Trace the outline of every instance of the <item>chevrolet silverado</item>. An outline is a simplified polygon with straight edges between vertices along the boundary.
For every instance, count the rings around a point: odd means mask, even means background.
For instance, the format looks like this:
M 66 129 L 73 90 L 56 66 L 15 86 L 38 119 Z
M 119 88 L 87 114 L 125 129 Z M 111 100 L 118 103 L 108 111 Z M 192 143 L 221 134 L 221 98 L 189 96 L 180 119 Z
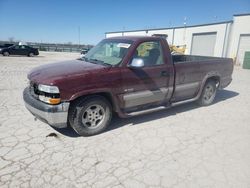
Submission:
M 233 65 L 233 60 L 228 58 L 198 56 L 186 55 L 171 55 L 167 41 L 160 37 L 148 37 L 129 36 L 125 37 L 117 37 L 104 39 L 87 53 L 85 57 L 77 60 L 55 63 L 40 66 L 34 69 L 28 74 L 29 86 L 24 89 L 23 96 L 26 108 L 37 118 L 57 128 L 63 128 L 69 125 L 80 135 L 87 136 L 94 135 L 104 131 L 110 123 L 113 114 L 117 113 L 119 117 L 123 118 L 151 112 L 190 102 L 196 101 L 202 106 L 210 105 L 214 100 L 217 89 L 221 89 L 229 85 L 232 79 Z

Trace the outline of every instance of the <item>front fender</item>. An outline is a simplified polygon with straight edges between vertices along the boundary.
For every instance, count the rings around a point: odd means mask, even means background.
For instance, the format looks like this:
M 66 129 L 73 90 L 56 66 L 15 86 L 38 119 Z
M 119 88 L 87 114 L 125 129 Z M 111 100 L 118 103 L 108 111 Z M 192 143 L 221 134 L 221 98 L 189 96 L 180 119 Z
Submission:
M 107 93 L 111 95 L 112 97 L 113 95 L 112 91 L 111 91 L 107 88 L 101 88 L 99 89 L 93 89 L 80 91 L 74 94 L 70 97 L 69 101 L 72 101 L 78 98 L 83 96 L 96 94 L 101 93 Z
M 121 112 L 118 98 L 116 96 L 110 89 L 106 88 L 101 88 L 99 89 L 94 89 L 81 91 L 76 93 L 70 97 L 69 102 L 73 101 L 79 98 L 80 97 L 82 97 L 92 95 L 101 95 L 107 97 L 110 101 L 113 107 L 114 111 L 118 112 L 120 114 Z

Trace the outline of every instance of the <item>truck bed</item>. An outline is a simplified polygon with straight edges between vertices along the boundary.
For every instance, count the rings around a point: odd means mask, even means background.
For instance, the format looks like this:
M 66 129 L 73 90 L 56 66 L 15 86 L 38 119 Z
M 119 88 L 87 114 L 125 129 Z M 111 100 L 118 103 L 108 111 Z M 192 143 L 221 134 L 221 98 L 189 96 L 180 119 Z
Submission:
M 204 79 L 209 75 L 218 75 L 220 78 L 220 88 L 226 87 L 231 81 L 231 77 L 233 66 L 232 59 L 228 58 L 224 58 L 204 56 L 184 55 L 173 55 L 172 57 L 175 70 L 175 89 L 172 101 L 176 102 L 193 98 L 197 95 Z

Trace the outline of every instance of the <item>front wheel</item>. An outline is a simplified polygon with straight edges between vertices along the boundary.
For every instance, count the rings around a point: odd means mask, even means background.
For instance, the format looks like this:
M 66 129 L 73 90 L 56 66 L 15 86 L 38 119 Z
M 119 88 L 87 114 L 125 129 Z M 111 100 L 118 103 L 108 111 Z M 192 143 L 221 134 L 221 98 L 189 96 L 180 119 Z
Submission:
M 91 136 L 103 132 L 109 124 L 111 120 L 112 116 L 112 109 L 110 104 L 104 97 L 98 96 L 94 96 L 92 97 L 87 97 L 80 100 L 72 105 L 69 112 L 69 120 L 70 124 L 75 131 L 80 135 L 85 136 Z
M 217 91 L 216 82 L 212 80 L 208 81 L 207 81 L 204 87 L 201 95 L 198 101 L 199 105 L 203 106 L 207 106 L 213 103 Z
M 32 52 L 31 52 L 27 55 L 30 57 L 34 57 L 34 53 Z

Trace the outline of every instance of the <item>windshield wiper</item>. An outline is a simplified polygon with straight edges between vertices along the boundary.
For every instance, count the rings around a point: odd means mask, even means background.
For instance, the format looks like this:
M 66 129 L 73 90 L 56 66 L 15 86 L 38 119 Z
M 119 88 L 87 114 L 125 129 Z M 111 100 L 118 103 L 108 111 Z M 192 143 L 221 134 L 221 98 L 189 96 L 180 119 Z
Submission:
M 96 59 L 90 59 L 88 60 L 101 63 L 105 62 L 97 59 Z
M 99 64 L 110 66 L 113 66 L 109 64 L 104 62 L 104 61 L 96 59 L 89 59 L 88 58 L 89 62 Z
M 83 58 L 78 59 L 86 62 L 94 63 L 95 64 L 99 64 L 109 66 L 113 66 L 109 64 L 104 62 L 105 61 L 103 61 L 96 59 L 90 59 L 85 57 L 81 57 Z

